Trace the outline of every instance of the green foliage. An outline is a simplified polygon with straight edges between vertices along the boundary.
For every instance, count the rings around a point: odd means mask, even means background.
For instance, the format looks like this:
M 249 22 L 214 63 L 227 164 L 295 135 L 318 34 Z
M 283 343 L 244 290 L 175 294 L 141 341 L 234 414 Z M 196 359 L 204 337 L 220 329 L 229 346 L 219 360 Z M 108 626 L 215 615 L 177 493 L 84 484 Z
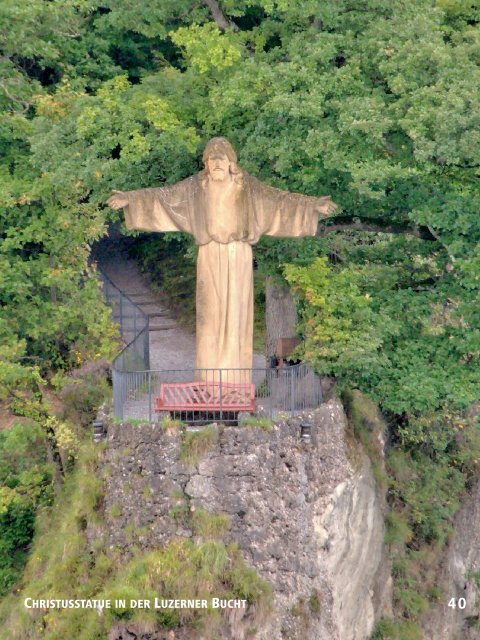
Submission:
M 393 269 L 379 265 L 370 266 L 329 267 L 324 259 L 319 258 L 308 267 L 285 266 L 286 277 L 302 300 L 302 326 L 305 336 L 305 357 L 312 362 L 321 373 L 336 375 L 341 387 L 353 378 L 358 386 L 379 401 L 384 409 L 398 414 L 439 410 L 447 401 L 452 407 L 465 408 L 476 399 L 478 367 L 470 366 L 466 350 L 470 348 L 472 328 L 463 322 L 454 310 L 443 310 L 428 300 L 428 296 L 415 294 L 410 287 L 400 294 L 391 291 L 399 285 L 393 281 Z
M 9 230 L 4 252 L 5 270 L 11 283 L 4 300 L 13 313 L 6 325 L 23 312 L 21 339 L 26 339 L 29 357 L 41 357 L 60 367 L 74 363 L 73 344 L 81 337 L 89 354 L 105 333 L 105 317 L 93 306 L 94 286 L 76 287 L 84 276 L 89 244 L 103 233 L 105 214 L 101 206 L 113 186 L 129 189 L 177 180 L 197 169 L 196 155 L 201 142 L 214 132 L 230 136 L 239 149 L 243 166 L 276 185 L 313 194 L 329 192 L 341 203 L 345 220 L 429 226 L 439 240 L 433 243 L 357 232 L 314 240 L 262 240 L 255 255 L 261 269 L 271 272 L 287 261 L 303 266 L 319 255 L 338 255 L 343 265 L 328 275 L 318 262 L 315 268 L 325 276 L 322 290 L 329 298 L 321 311 L 316 300 L 313 311 L 325 322 L 324 334 L 311 327 L 318 366 L 341 377 L 348 374 L 396 413 L 438 406 L 445 398 L 466 407 L 477 389 L 478 331 L 478 206 L 476 125 L 478 97 L 472 88 L 477 74 L 478 36 L 475 8 L 458 10 L 447 2 L 426 13 L 424 0 L 404 5 L 393 0 L 383 4 L 367 3 L 361 12 L 334 2 L 298 6 L 282 2 L 223 2 L 226 20 L 240 29 L 220 32 L 207 8 L 188 2 L 149 3 L 136 11 L 125 1 L 77 8 L 58 0 L 40 20 L 45 39 L 35 41 L 33 27 L 38 21 L 39 4 L 34 3 L 21 13 L 28 55 L 57 69 L 32 101 L 32 112 L 7 114 L 3 120 L 5 228 Z M 184 277 L 179 271 L 181 248 L 175 252 L 171 290 L 183 300 L 193 301 L 194 273 L 191 259 Z M 56 21 L 60 11 L 66 27 L 60 34 Z M 141 84 L 130 84 L 128 76 L 143 75 Z M 84 47 L 88 47 L 91 62 L 84 64 Z M 119 44 L 129 55 L 119 60 Z M 67 313 L 72 293 L 78 298 Z M 26 72 L 21 82 L 35 82 Z M 449 299 L 449 313 L 439 313 Z M 293 279 L 306 276 L 297 271 L 290 274 Z M 7 24 L 14 15 L 5 8 Z M 448 260 L 455 271 L 444 271 Z
M 387 514 L 386 519 L 386 524 L 385 543 L 388 545 L 403 545 L 411 541 L 413 536 L 413 533 L 404 514 L 392 511 Z
M 12 501 L 0 516 L 0 594 L 5 595 L 20 577 L 26 557 L 26 551 L 33 535 L 35 514 L 33 506 L 23 504 L 19 501 Z
M 216 24 L 207 4 L 184 0 L 145 1 L 139 7 L 128 0 L 30 2 L 24 5 L 7 0 L 0 7 L 3 30 L 0 41 L 0 394 L 15 411 L 42 424 L 51 452 L 56 453 L 56 434 L 67 441 L 57 423 L 48 428 L 49 409 L 41 394 L 52 371 L 70 371 L 90 361 L 111 357 L 117 334 L 102 303 L 95 271 L 89 262 L 90 248 L 118 218 L 103 206 L 112 188 L 129 189 L 174 183 L 200 168 L 199 152 L 210 135 L 226 135 L 236 145 L 242 167 L 273 185 L 312 195 L 330 194 L 342 206 L 334 226 L 317 239 L 280 240 L 264 238 L 255 249 L 256 277 L 283 271 L 298 294 L 307 356 L 319 372 L 336 376 L 340 389 L 354 386 L 378 403 L 389 418 L 392 453 L 389 459 L 393 513 L 389 523 L 390 543 L 399 559 L 444 543 L 461 493 L 478 475 L 480 440 L 478 423 L 467 420 L 467 408 L 477 399 L 480 380 L 480 271 L 478 90 L 480 49 L 478 5 L 455 0 L 365 1 L 359 6 L 349 1 L 225 0 L 220 4 L 227 27 Z M 161 248 L 165 272 L 152 276 L 193 322 L 195 250 L 190 240 L 168 236 L 146 242 L 141 258 L 150 271 Z M 411 595 L 416 578 L 409 567 L 397 577 L 404 596 L 396 600 L 414 616 L 422 609 Z M 99 638 L 98 621 L 78 622 L 70 636 Z M 415 638 L 413 626 L 394 623 L 378 637 Z M 194 440 L 183 449 L 192 462 L 201 452 Z M 413 233 L 373 233 L 367 229 L 406 230 Z M 370 443 L 368 424 L 357 430 Z M 69 412 L 79 411 L 72 392 Z M 96 403 L 86 385 L 84 401 Z
M 67 377 L 62 380 L 61 385 L 60 397 L 62 401 L 64 418 L 81 425 L 86 426 L 90 424 L 98 408 L 106 399 L 109 395 L 109 388 L 105 378 L 105 372 L 91 367 L 86 367 L 75 372 L 74 376 Z
M 196 268 L 196 249 L 192 239 L 185 234 L 173 233 L 168 233 L 160 237 L 155 233 L 142 238 L 131 247 L 130 252 L 139 262 L 142 269 L 147 272 L 154 288 L 165 298 L 169 307 L 175 311 L 175 316 L 183 325 L 195 329 L 195 290 Z
M 171 36 L 174 43 L 182 49 L 183 55 L 187 64 L 200 73 L 204 73 L 212 69 L 224 70 L 234 65 L 241 59 L 242 51 L 240 44 L 235 43 L 230 36 L 222 34 L 217 26 L 210 21 L 202 25 L 193 24 L 188 27 L 179 28 Z
M 430 602 L 438 600 L 439 594 L 439 566 L 445 544 L 451 533 L 452 519 L 460 504 L 460 498 L 465 487 L 466 475 L 459 470 L 452 460 L 435 462 L 421 451 L 406 452 L 400 449 L 394 449 L 388 454 L 387 465 L 390 476 L 390 485 L 389 494 L 392 511 L 387 515 L 385 543 L 389 544 L 393 563 L 394 587 L 394 597 L 397 611 L 403 616 L 415 619 L 428 608 Z
M 41 506 L 49 504 L 52 498 L 52 470 L 46 459 L 44 436 L 40 428 L 34 424 L 22 424 L 18 423 L 0 433 L 0 595 L 6 594 L 20 577 L 34 530 L 35 511 Z
M 376 626 L 374 631 L 369 640 L 423 640 L 423 635 L 420 628 L 416 623 L 407 621 L 401 622 L 388 619 L 382 619 Z

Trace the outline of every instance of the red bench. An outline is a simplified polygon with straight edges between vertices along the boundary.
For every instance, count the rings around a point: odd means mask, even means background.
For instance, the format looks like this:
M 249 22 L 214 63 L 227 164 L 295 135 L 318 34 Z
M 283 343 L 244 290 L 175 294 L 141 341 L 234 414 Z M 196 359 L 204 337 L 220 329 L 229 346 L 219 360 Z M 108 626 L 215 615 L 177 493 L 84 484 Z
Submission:
M 160 393 L 155 402 L 156 411 L 238 411 L 255 412 L 255 386 L 252 382 L 243 384 L 223 382 L 193 382 L 191 383 L 163 383 L 160 387 Z

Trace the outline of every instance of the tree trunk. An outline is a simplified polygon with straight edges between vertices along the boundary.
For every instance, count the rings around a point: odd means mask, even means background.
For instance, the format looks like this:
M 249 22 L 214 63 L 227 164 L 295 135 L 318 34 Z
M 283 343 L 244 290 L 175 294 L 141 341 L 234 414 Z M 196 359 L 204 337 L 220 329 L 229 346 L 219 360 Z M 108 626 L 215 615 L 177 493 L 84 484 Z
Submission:
M 291 338 L 296 336 L 297 311 L 293 298 L 287 285 L 278 284 L 272 277 L 268 277 L 266 284 L 266 352 L 267 362 L 275 356 L 275 350 L 277 341 L 281 338 Z

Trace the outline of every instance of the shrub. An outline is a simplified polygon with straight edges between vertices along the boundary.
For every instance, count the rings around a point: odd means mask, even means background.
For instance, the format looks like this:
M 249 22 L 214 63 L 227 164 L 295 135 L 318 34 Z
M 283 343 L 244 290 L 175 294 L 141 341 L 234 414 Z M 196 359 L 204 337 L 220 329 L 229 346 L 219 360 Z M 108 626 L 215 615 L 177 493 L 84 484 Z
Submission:
M 387 619 L 380 620 L 370 638 L 370 640 L 423 640 L 423 635 L 417 624 L 409 621 L 396 621 Z

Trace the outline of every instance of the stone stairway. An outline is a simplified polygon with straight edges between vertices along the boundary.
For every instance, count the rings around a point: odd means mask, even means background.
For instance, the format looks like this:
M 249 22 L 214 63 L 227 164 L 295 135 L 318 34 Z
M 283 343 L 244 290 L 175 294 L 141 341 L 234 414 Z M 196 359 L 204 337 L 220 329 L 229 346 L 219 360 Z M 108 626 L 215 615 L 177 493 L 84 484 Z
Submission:
M 137 263 L 128 257 L 123 244 L 119 242 L 103 242 L 96 253 L 96 259 L 99 267 L 122 292 L 132 300 L 149 318 L 149 325 L 150 361 L 152 369 L 189 369 L 194 367 L 195 357 L 195 337 L 193 333 L 180 326 L 170 313 L 168 309 L 153 290 L 145 275 L 140 272 Z

